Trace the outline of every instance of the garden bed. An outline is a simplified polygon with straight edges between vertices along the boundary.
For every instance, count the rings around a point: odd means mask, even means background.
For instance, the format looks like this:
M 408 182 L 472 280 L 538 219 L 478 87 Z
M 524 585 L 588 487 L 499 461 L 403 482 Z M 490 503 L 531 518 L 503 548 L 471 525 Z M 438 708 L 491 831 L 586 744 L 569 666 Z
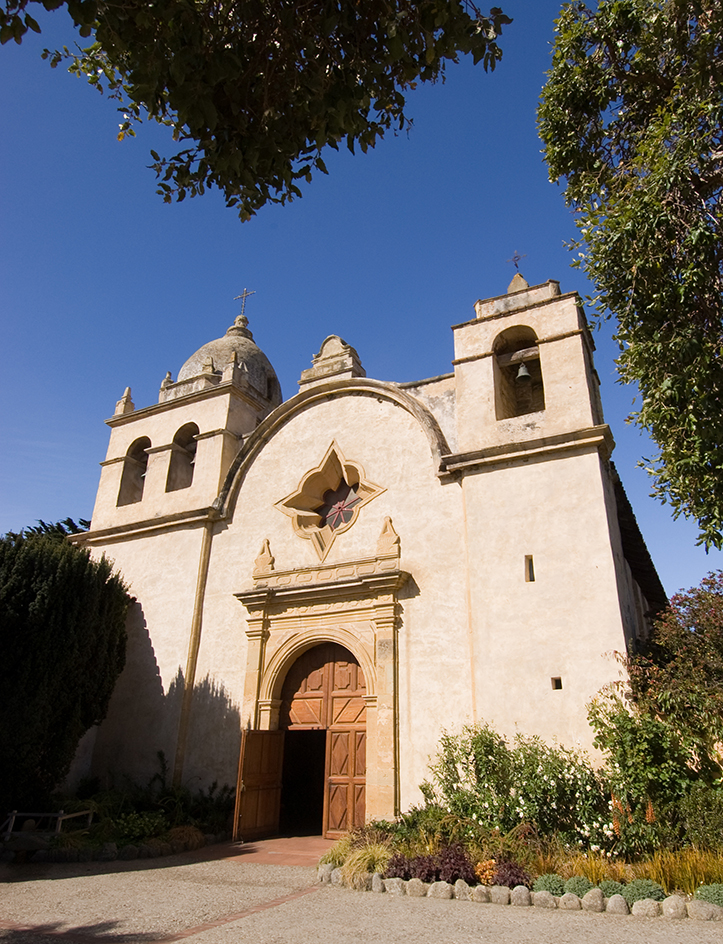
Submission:
M 662 917 L 671 920 L 689 919 L 707 921 L 723 921 L 723 907 L 708 901 L 693 898 L 688 900 L 679 895 L 671 895 L 660 901 L 650 898 L 640 898 L 630 906 L 624 897 L 618 893 L 607 898 L 599 888 L 592 888 L 581 897 L 571 892 L 556 896 L 547 891 L 532 891 L 523 884 L 515 887 L 501 886 L 471 885 L 459 878 L 454 884 L 445 881 L 425 882 L 419 879 L 384 878 L 380 873 L 363 873 L 356 876 L 352 886 L 345 883 L 342 868 L 326 863 L 319 866 L 318 877 L 320 883 L 341 887 L 351 887 L 356 890 L 400 896 L 470 901 L 485 904 L 518 907 L 536 907 L 548 910 L 581 911 L 597 914 L 630 915 L 649 918 Z

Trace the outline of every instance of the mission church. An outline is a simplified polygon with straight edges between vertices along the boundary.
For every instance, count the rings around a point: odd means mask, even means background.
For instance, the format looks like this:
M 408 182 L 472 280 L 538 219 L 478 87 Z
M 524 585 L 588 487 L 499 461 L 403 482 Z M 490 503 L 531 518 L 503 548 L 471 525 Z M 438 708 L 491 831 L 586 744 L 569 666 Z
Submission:
M 562 294 L 555 280 L 531 287 L 517 273 L 506 294 L 475 303 L 472 318 L 454 326 L 453 372 L 408 384 L 368 379 L 355 349 L 337 336 L 328 337 L 299 381 L 299 393 L 283 401 L 277 376 L 241 314 L 222 337 L 203 346 L 161 384 L 158 404 L 135 409 L 129 389 L 116 406 L 90 530 L 73 540 L 113 560 L 135 599 L 128 620 L 128 658 L 104 722 L 85 736 L 76 759 L 75 773 L 146 782 L 156 773 L 161 750 L 176 782 L 196 789 L 213 783 L 238 785 L 234 833 L 248 839 L 284 830 L 314 832 L 333 837 L 371 818 L 390 818 L 416 802 L 441 733 L 483 720 L 505 735 L 523 733 L 590 748 L 585 704 L 620 671 L 611 653 L 634 649 L 665 596 L 610 457 L 615 444 L 602 413 L 590 331 L 577 293 Z

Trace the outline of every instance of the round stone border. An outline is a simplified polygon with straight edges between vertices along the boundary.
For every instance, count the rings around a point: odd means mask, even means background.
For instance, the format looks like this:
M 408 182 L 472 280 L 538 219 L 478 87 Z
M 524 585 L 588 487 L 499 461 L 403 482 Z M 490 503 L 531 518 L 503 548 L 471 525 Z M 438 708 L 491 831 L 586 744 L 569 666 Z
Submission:
M 672 920 L 691 919 L 703 921 L 723 921 L 723 907 L 701 900 L 686 901 L 682 896 L 671 895 L 662 902 L 646 899 L 635 902 L 631 909 L 621 894 L 606 899 L 599 888 L 593 888 L 582 898 L 569 892 L 558 898 L 547 891 L 533 892 L 521 884 L 512 889 L 505 886 L 471 886 L 461 879 L 453 884 L 442 882 L 425 883 L 418 879 L 385 878 L 379 873 L 365 873 L 358 877 L 356 890 L 387 894 L 398 897 L 403 896 L 472 901 L 483 904 L 493 904 L 517 907 L 533 907 L 565 911 L 585 911 L 589 913 L 623 915 L 651 918 L 662 917 Z M 318 866 L 317 876 L 319 883 L 340 887 L 345 887 L 341 868 L 334 868 L 330 863 Z

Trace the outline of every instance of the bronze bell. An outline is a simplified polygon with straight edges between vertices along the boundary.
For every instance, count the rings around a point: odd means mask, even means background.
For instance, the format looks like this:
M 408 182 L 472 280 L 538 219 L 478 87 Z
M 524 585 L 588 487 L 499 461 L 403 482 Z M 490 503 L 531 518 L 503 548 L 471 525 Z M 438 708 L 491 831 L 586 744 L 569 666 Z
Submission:
M 516 383 L 522 384 L 526 384 L 530 382 L 532 378 L 524 362 L 521 363 L 519 368 L 515 379 Z

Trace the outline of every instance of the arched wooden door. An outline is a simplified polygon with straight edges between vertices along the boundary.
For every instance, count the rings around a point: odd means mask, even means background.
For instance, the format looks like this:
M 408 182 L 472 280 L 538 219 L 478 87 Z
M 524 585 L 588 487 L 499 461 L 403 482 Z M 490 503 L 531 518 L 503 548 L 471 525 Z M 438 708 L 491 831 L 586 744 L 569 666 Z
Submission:
M 324 643 L 304 652 L 291 667 L 283 684 L 280 714 L 280 728 L 290 731 L 326 730 L 326 749 L 324 779 L 323 834 L 332 839 L 357 826 L 363 825 L 365 817 L 366 765 L 366 685 L 362 670 L 352 653 L 336 643 Z

